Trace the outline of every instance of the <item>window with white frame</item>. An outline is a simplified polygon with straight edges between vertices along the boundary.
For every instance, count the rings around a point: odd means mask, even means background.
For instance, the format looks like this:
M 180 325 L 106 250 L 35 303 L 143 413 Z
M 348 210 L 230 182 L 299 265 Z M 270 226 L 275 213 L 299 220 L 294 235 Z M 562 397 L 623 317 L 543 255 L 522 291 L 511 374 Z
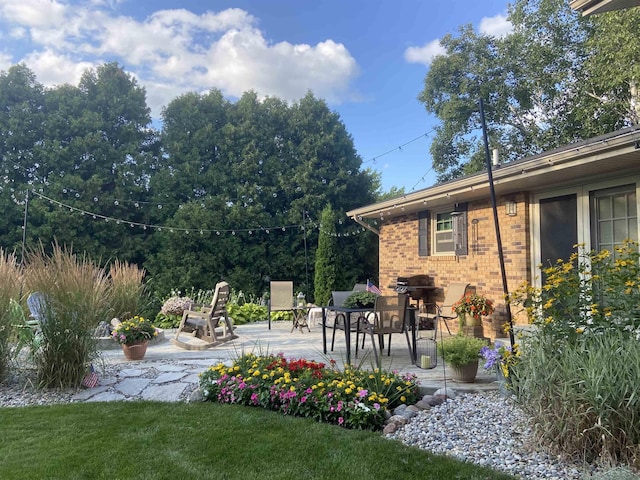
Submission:
M 622 244 L 625 239 L 638 240 L 638 226 L 635 184 L 620 187 L 598 190 L 590 192 L 592 223 L 592 246 L 596 251 L 607 250 L 611 252 L 615 252 L 615 247 Z

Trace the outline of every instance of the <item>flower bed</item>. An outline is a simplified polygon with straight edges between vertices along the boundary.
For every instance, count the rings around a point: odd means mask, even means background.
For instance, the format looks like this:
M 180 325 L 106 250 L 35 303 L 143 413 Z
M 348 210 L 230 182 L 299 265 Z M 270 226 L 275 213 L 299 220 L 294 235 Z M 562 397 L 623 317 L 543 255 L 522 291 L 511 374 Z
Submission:
M 418 388 L 415 375 L 378 370 L 368 371 L 347 366 L 343 372 L 336 369 L 333 360 L 329 369 L 325 364 L 303 359 L 285 359 L 283 354 L 257 356 L 253 354 L 245 354 L 236 360 L 231 367 L 221 363 L 211 367 L 201 374 L 200 384 L 205 400 L 261 407 L 291 415 L 307 417 L 353 429 L 380 430 L 384 424 L 386 411 L 404 403 L 415 403 L 418 397 Z

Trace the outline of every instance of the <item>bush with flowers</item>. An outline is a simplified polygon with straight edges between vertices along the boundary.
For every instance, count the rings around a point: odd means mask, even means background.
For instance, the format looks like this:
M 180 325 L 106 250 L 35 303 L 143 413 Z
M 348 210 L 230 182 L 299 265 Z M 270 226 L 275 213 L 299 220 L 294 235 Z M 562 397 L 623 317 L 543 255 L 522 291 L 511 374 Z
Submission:
M 562 455 L 578 457 L 589 463 L 595 459 L 605 462 L 626 463 L 640 470 L 640 398 L 637 385 L 640 371 L 640 252 L 637 242 L 628 240 L 610 250 L 586 251 L 583 245 L 576 245 L 576 251 L 567 259 L 559 259 L 552 266 L 540 267 L 545 280 L 541 288 L 526 284 L 510 295 L 509 301 L 515 305 L 521 305 L 535 328 L 521 339 L 522 355 L 512 372 L 517 382 L 517 397 L 524 411 L 530 415 L 537 440 L 551 446 Z
M 485 361 L 483 368 L 487 370 L 501 369 L 500 370 L 505 378 L 509 378 L 511 373 L 516 365 L 521 354 L 517 344 L 515 344 L 513 349 L 510 345 L 497 345 L 492 348 L 485 346 L 480 350 L 480 354 Z
M 459 300 L 452 305 L 452 311 L 455 311 L 459 319 L 460 327 L 464 326 L 464 320 L 466 315 L 469 315 L 479 322 L 483 316 L 488 316 L 494 312 L 494 306 L 492 301 L 481 295 L 476 293 L 467 293 Z
M 131 344 L 142 341 L 152 339 L 157 335 L 157 331 L 152 323 L 140 316 L 135 316 L 132 318 L 122 322 L 112 331 L 112 338 L 117 342 L 121 344 Z
M 211 367 L 201 374 L 200 385 L 205 400 L 262 407 L 289 415 L 309 417 L 319 421 L 338 425 L 352 429 L 379 430 L 384 424 L 386 411 L 404 403 L 414 403 L 418 398 L 418 387 L 415 375 L 377 370 L 369 371 L 348 366 L 340 372 L 332 359 L 329 368 L 326 364 L 302 359 L 285 359 L 282 353 L 276 355 L 270 354 L 258 356 L 250 352 L 236 359 L 231 367 L 221 363 Z

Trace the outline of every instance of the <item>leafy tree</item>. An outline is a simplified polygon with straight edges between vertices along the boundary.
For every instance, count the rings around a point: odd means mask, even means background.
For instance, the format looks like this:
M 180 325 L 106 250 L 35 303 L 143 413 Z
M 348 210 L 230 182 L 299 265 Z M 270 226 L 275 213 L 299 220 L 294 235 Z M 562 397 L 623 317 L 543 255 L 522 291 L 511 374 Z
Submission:
M 636 120 L 630 107 L 637 69 L 619 68 L 627 62 L 637 62 L 637 50 L 633 41 L 640 33 L 636 12 L 630 15 L 626 22 L 615 23 L 611 15 L 623 16 L 629 12 L 609 14 L 593 20 L 583 18 L 571 10 L 565 0 L 518 0 L 510 7 L 508 18 L 514 27 L 512 33 L 500 39 L 476 32 L 471 26 L 463 26 L 456 35 L 447 35 L 441 41 L 446 53 L 435 58 L 425 78 L 424 88 L 418 97 L 428 112 L 435 114 L 441 121 L 430 150 L 439 182 L 480 170 L 485 165 L 478 107 L 479 100 L 484 99 L 488 136 L 492 148 L 500 148 L 502 161 L 510 161 L 578 140 L 615 130 Z M 620 63 L 610 62 L 616 55 L 616 45 L 630 45 L 619 55 Z
M 3 213 L 3 221 L 0 225 L 0 244 L 9 249 L 18 248 L 22 238 L 22 222 L 26 193 L 29 183 L 33 183 L 35 179 L 36 167 L 40 161 L 40 151 L 42 144 L 45 114 L 44 109 L 44 87 L 37 82 L 34 74 L 23 64 L 12 66 L 7 72 L 0 72 L 0 207 Z
M 200 275 L 198 265 L 210 265 L 209 272 L 217 272 L 233 286 L 247 293 L 262 294 L 268 287 L 267 279 L 293 279 L 297 290 L 312 292 L 314 255 L 319 233 L 314 226 L 323 205 L 330 204 L 345 210 L 373 201 L 373 176 L 360 170 L 361 160 L 356 154 L 352 140 L 338 116 L 311 94 L 291 105 L 277 98 L 259 99 L 254 92 L 247 92 L 235 103 L 227 102 L 217 90 L 204 94 L 187 94 L 176 99 L 164 109 L 162 138 L 164 154 L 150 183 L 152 200 L 166 204 L 172 216 L 165 221 L 171 224 L 191 225 L 195 232 L 201 228 L 204 233 L 172 248 L 165 232 L 155 238 L 158 243 L 146 266 L 155 277 L 162 271 L 164 284 L 177 288 L 211 288 L 211 275 Z M 343 273 L 347 279 L 356 276 L 350 268 L 361 270 L 362 266 L 351 261 Z M 345 238 L 345 248 L 350 249 L 363 240 L 357 238 Z M 197 213 L 203 206 L 217 209 L 216 213 Z M 191 263 L 183 262 L 186 253 L 192 254 Z M 215 267 L 208 262 L 216 258 Z

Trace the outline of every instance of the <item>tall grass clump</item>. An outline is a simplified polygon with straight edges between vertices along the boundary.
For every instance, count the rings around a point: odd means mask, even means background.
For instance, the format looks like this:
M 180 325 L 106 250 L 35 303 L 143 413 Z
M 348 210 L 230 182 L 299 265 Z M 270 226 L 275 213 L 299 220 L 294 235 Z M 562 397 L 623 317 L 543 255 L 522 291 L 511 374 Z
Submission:
M 115 260 L 111 265 L 109 269 L 109 275 L 111 282 L 111 314 L 123 321 L 141 313 L 147 305 L 145 300 L 146 296 L 144 281 L 145 271 L 134 264 Z
M 640 468 L 640 397 L 637 386 L 640 370 L 640 256 L 637 243 L 629 241 L 612 251 L 586 252 L 580 247 L 567 261 L 559 260 L 555 265 L 542 269 L 547 280 L 541 289 L 525 285 L 514 294 L 510 301 L 523 305 L 536 329 L 523 340 L 520 359 L 514 370 L 518 400 L 524 410 L 532 416 L 535 433 L 542 442 L 562 454 L 580 458 L 589 462 L 596 460 L 604 464 L 627 464 Z
M 12 330 L 12 325 L 16 317 L 15 313 L 19 306 L 22 277 L 15 255 L 12 253 L 7 253 L 0 247 L 0 380 L 6 375 L 8 367 L 9 353 L 9 342 Z
M 25 274 L 26 286 L 30 292 L 40 292 L 45 299 L 42 313 L 41 330 L 41 341 L 34 355 L 37 370 L 38 386 L 45 388 L 52 388 L 78 386 L 86 373 L 88 364 L 96 355 L 97 347 L 93 332 L 99 321 L 107 319 L 109 314 L 110 282 L 107 273 L 93 264 L 85 255 L 79 257 L 70 249 L 54 244 L 51 255 L 46 254 L 42 247 L 29 253 Z

